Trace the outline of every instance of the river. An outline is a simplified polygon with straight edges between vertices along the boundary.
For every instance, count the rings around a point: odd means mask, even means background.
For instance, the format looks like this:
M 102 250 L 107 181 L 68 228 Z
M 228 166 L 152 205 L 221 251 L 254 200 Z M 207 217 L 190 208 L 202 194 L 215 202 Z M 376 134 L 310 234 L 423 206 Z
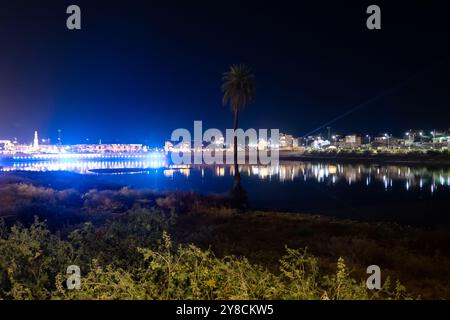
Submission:
M 248 195 L 249 205 L 253 208 L 327 215 L 342 218 L 348 218 L 367 221 L 391 221 L 401 223 L 427 225 L 446 224 L 450 223 L 450 168 L 443 166 L 399 165 L 343 163 L 336 161 L 283 161 L 275 167 L 265 166 L 240 166 L 243 187 Z M 94 176 L 107 182 L 133 187 L 167 191 L 180 190 L 208 194 L 226 195 L 233 184 L 234 169 L 229 166 L 169 166 L 162 157 L 142 157 L 140 158 L 93 159 L 26 160 L 22 159 L 3 161 L 0 164 L 0 173 L 20 171 L 37 171 L 42 172 L 65 171 Z

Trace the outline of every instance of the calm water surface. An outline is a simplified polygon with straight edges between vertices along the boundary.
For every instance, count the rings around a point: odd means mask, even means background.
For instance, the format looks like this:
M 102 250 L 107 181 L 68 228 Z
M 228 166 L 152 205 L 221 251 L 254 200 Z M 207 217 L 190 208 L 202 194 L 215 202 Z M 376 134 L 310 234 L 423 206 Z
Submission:
M 282 162 L 277 167 L 258 166 L 240 166 L 243 187 L 247 191 L 250 205 L 255 208 L 293 211 L 372 221 L 392 221 L 425 225 L 450 224 L 450 167 L 434 167 L 399 165 L 355 164 L 345 164 L 337 162 Z M 228 194 L 233 182 L 233 167 L 223 166 L 170 166 L 160 157 L 145 157 L 141 158 L 66 160 L 8 160 L 0 160 L 0 172 L 23 171 L 68 171 L 95 176 L 105 181 L 130 186 L 136 188 L 147 188 L 161 191 L 180 190 L 198 192 L 204 194 Z

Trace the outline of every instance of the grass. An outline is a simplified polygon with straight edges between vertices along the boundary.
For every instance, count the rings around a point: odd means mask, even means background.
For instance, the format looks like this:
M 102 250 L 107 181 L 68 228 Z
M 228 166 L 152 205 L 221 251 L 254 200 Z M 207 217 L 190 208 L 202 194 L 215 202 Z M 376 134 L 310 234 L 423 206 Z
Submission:
M 44 187 L 33 182 L 14 179 L 0 185 L 0 217 L 7 217 L 0 229 L 0 275 L 1 298 L 59 299 L 74 298 L 127 298 L 167 298 L 174 299 L 194 297 L 204 299 L 260 298 L 328 298 L 332 299 L 345 298 L 395 298 L 450 299 L 450 231 L 447 225 L 437 228 L 420 228 L 384 223 L 366 223 L 318 216 L 288 213 L 236 210 L 230 207 L 225 199 L 199 196 L 191 193 L 156 194 L 149 190 L 115 189 L 102 189 L 84 190 Z M 89 271 L 85 280 L 93 284 L 85 292 L 67 293 L 61 285 L 66 265 L 76 263 Z M 366 291 L 362 284 L 367 277 L 366 267 L 374 264 L 381 266 L 383 283 L 390 279 L 390 288 L 377 295 Z M 345 295 L 338 295 L 335 287 L 339 271 L 344 276 L 348 291 Z M 194 266 L 204 265 L 203 273 L 215 276 L 210 278 L 196 274 Z M 308 270 L 303 279 L 289 277 L 298 270 Z M 170 272 L 161 262 L 168 259 L 176 262 Z M 264 286 L 256 279 L 267 279 L 273 286 Z M 35 222 L 34 215 L 46 221 L 46 226 Z M 94 285 L 101 279 L 108 290 Z M 397 278 L 409 294 L 404 293 L 403 287 L 395 285 Z M 169 252 L 160 245 L 171 245 Z M 231 270 L 245 270 L 234 275 Z

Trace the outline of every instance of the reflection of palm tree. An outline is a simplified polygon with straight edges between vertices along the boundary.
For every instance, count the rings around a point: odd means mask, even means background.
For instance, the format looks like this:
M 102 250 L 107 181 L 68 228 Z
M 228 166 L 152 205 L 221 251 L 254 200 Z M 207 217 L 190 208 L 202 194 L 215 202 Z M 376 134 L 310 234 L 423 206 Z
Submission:
M 246 192 L 242 186 L 241 181 L 239 169 L 239 165 L 236 163 L 234 166 L 234 180 L 233 187 L 231 191 L 231 196 L 232 204 L 236 207 L 241 208 L 245 208 L 247 205 L 247 196 Z
M 253 101 L 255 94 L 255 89 L 254 76 L 248 66 L 244 65 L 232 65 L 228 71 L 224 73 L 222 89 L 223 93 L 223 106 L 229 105 L 234 115 L 234 130 L 238 130 L 238 124 L 239 112 L 243 110 L 247 105 Z M 232 191 L 233 195 L 237 195 L 242 196 L 243 192 L 245 193 L 240 183 L 240 175 L 237 158 L 238 158 L 238 150 L 237 137 L 235 134 L 234 141 L 234 163 L 235 169 L 233 190 Z

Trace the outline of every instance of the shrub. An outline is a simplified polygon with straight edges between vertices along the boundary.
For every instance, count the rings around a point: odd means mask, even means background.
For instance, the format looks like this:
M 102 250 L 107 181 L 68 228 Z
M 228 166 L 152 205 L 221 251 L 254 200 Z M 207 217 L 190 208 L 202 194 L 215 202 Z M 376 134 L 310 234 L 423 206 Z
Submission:
M 210 250 L 201 249 L 193 245 L 177 244 L 172 241 L 167 232 L 174 222 L 175 216 L 166 210 L 155 208 L 150 209 L 137 206 L 122 214 L 116 215 L 99 225 L 92 222 L 80 225 L 64 239 L 48 230 L 43 222 L 35 221 L 29 228 L 19 225 L 8 228 L 0 222 L 0 299 L 217 299 L 221 300 L 240 299 L 402 299 L 407 297 L 405 288 L 399 282 L 391 289 L 390 281 L 386 281 L 382 290 L 374 294 L 367 290 L 364 283 L 353 278 L 343 259 L 339 258 L 335 274 L 324 274 L 319 268 L 319 259 L 305 251 L 286 248 L 286 254 L 279 260 L 279 272 L 270 271 L 261 265 L 251 263 L 244 257 L 230 256 L 218 257 Z M 65 290 L 66 269 L 70 265 L 79 265 L 82 271 L 82 290 Z
M 162 299 L 166 300 L 195 299 L 241 300 L 298 299 L 364 299 L 389 297 L 404 298 L 399 294 L 395 295 L 387 285 L 381 294 L 370 296 L 364 284 L 351 278 L 343 259 L 339 259 L 335 275 L 327 276 L 320 275 L 317 259 L 303 251 L 287 249 L 287 254 L 280 261 L 280 274 L 275 274 L 260 266 L 251 264 L 247 259 L 230 256 L 218 258 L 209 250 L 203 250 L 191 245 L 180 245 L 175 247 L 168 235 L 164 234 L 158 247 L 154 249 L 144 248 L 138 249 L 145 263 L 138 267 L 131 268 L 118 268 L 112 264 L 102 267 L 96 259 L 92 261 L 90 271 L 83 278 L 81 291 L 67 291 L 59 284 L 52 298 L 63 299 Z M 56 277 L 58 284 L 64 280 L 64 276 L 61 274 Z M 398 285 L 400 291 L 405 289 Z
M 36 221 L 30 228 L 25 228 L 21 226 L 15 226 L 11 228 L 10 232 L 2 231 L 2 236 L 0 239 L 0 298 L 9 299 L 44 299 L 48 298 L 54 286 L 54 282 L 55 276 L 69 265 L 74 253 L 69 243 L 62 241 L 47 230 L 44 223 Z

